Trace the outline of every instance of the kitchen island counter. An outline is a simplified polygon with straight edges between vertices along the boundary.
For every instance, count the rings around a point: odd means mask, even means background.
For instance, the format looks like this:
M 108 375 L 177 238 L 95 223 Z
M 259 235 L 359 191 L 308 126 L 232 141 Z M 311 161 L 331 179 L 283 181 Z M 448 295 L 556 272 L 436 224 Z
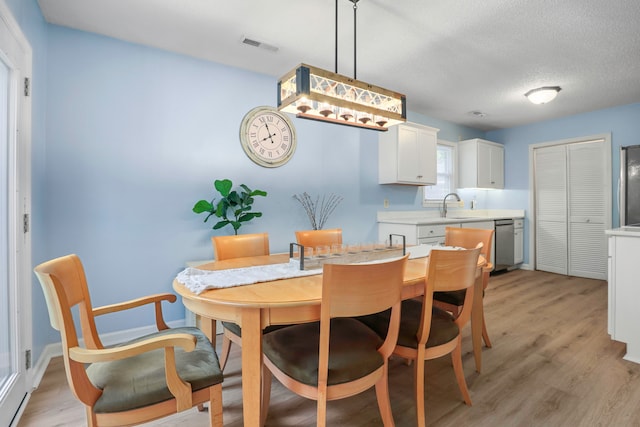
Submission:
M 640 312 L 637 307 L 640 300 L 640 287 L 637 277 L 638 272 L 637 259 L 640 252 L 640 227 L 630 227 L 627 226 L 604 231 L 608 237 L 608 332 L 613 340 L 626 343 L 627 347 L 624 359 L 640 364 Z

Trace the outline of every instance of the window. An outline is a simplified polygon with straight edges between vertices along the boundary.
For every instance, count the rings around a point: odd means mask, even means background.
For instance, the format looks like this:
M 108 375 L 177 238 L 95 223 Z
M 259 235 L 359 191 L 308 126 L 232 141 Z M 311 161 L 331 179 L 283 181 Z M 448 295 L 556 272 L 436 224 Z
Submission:
M 447 194 L 455 191 L 456 185 L 456 151 L 455 144 L 445 141 L 438 141 L 437 148 L 437 185 L 423 187 L 423 206 L 430 207 L 439 206 L 442 200 Z

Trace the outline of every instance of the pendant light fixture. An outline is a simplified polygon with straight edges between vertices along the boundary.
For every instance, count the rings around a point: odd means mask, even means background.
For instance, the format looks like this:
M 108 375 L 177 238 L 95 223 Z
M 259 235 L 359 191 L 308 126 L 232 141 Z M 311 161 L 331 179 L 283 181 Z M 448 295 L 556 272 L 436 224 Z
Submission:
M 338 74 L 338 0 L 336 0 L 335 21 L 335 73 L 302 63 L 278 80 L 277 110 L 293 113 L 296 117 L 365 128 L 381 131 L 386 131 L 389 126 L 406 122 L 406 95 L 356 80 L 356 21 L 358 0 L 347 0 L 353 3 L 354 15 L 354 78 Z

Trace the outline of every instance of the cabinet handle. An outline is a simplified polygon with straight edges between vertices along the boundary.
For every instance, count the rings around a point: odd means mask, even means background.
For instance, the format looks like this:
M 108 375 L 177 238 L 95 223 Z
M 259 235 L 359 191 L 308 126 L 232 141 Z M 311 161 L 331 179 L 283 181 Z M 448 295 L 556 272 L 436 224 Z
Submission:
M 418 179 L 422 179 L 424 177 L 422 175 L 418 175 L 417 177 Z

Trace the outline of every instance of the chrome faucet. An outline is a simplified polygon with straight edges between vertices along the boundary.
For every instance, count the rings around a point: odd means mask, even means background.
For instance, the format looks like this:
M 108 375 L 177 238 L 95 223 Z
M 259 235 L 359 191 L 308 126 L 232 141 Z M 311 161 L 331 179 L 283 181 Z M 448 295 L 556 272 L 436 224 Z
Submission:
M 459 203 L 461 200 L 458 194 L 456 193 L 449 193 L 444 197 L 443 202 L 442 208 L 441 215 L 442 218 L 446 218 L 447 212 L 447 208 L 446 201 L 449 196 L 455 196 L 455 197 Z

